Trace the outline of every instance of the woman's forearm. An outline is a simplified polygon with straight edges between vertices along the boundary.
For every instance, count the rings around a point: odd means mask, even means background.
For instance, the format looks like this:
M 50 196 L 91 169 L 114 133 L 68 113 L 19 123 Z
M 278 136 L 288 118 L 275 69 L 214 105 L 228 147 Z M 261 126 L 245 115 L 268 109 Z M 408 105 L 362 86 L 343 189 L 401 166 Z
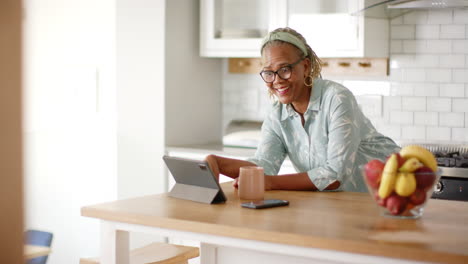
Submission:
M 239 171 L 240 167 L 247 166 L 257 166 L 253 163 L 248 161 L 235 159 L 227 158 L 215 155 L 209 155 L 206 159 L 206 160 L 210 160 L 216 162 L 216 165 L 218 169 L 219 174 L 221 174 L 229 177 L 234 179 L 238 177 L 239 175 Z
M 318 189 L 317 188 L 310 179 L 306 172 L 301 172 L 303 173 L 298 173 L 282 175 L 272 176 L 265 176 L 266 189 L 273 190 L 310 190 L 314 191 Z M 332 190 L 337 189 L 340 185 L 340 181 L 335 181 L 326 188 L 326 190 Z

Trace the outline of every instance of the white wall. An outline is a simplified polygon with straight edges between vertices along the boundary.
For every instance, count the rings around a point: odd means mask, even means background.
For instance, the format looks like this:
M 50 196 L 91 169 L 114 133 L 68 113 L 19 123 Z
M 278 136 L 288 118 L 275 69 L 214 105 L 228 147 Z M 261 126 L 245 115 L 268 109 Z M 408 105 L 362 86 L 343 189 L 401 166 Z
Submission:
M 436 142 L 468 142 L 468 10 L 452 9 L 430 11 L 414 11 L 391 20 L 390 45 L 390 75 L 386 77 L 374 77 L 370 78 L 323 76 L 342 83 L 358 95 L 382 95 L 382 108 L 381 115 L 368 116 L 379 131 L 399 141 Z M 223 125 L 227 124 L 229 120 L 237 118 L 262 120 L 270 104 L 265 86 L 257 74 L 229 74 L 224 63 L 223 78 Z
M 222 112 L 221 100 L 222 96 L 221 69 L 223 60 L 212 58 L 200 58 L 199 53 L 199 1 L 187 0 L 172 0 L 167 2 L 166 33 L 166 50 L 165 54 L 166 78 L 166 145 L 175 145 L 200 144 L 206 143 L 220 142 L 222 134 L 221 128 Z
M 54 236 L 49 263 L 78 263 L 80 256 L 98 255 L 99 246 L 99 227 L 98 222 L 80 216 L 80 208 L 85 205 L 117 199 L 115 105 L 115 5 L 113 0 L 94 1 L 90 0 L 26 0 L 25 4 L 24 35 L 24 98 L 25 176 L 26 228 L 34 228 L 53 232 Z
M 118 183 L 118 198 L 120 199 L 164 192 L 166 188 L 166 171 L 162 159 L 165 147 L 165 132 L 164 128 L 165 114 L 165 76 L 166 70 L 164 66 L 165 52 L 165 0 L 118 0 L 116 12 L 117 68 L 117 113 Z M 131 248 L 139 247 L 152 241 L 160 241 L 162 238 L 131 233 Z
M 118 171 L 119 187 L 118 195 L 119 199 L 141 195 L 159 193 L 164 191 L 165 180 L 163 176 L 164 169 L 162 159 L 164 152 L 164 122 L 165 70 L 164 66 L 165 0 L 118 0 L 116 21 L 117 29 L 117 75 L 118 151 Z
M 166 171 L 161 158 L 164 154 L 166 133 L 171 135 L 168 144 L 220 141 L 221 133 L 221 61 L 217 59 L 200 59 L 198 55 L 198 1 L 184 0 L 168 2 L 167 11 L 170 17 L 166 17 L 166 0 L 100 0 L 27 0 L 25 22 L 25 160 L 26 228 L 34 228 L 54 232 L 54 238 L 49 263 L 78 263 L 79 257 L 99 255 L 99 220 L 80 217 L 80 207 L 101 202 L 163 192 L 166 188 Z M 161 238 L 132 233 L 130 246 L 135 247 Z M 166 95 L 165 86 L 170 90 Z

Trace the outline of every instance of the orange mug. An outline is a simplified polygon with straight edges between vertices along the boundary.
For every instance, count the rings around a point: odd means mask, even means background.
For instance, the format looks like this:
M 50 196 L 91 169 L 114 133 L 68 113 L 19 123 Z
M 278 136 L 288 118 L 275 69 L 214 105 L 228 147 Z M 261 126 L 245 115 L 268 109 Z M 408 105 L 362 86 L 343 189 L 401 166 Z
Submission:
M 252 166 L 246 166 L 244 167 L 240 167 L 238 186 L 238 190 L 239 198 L 247 200 L 262 200 L 264 197 L 265 188 L 264 183 L 264 171 L 262 167 Z

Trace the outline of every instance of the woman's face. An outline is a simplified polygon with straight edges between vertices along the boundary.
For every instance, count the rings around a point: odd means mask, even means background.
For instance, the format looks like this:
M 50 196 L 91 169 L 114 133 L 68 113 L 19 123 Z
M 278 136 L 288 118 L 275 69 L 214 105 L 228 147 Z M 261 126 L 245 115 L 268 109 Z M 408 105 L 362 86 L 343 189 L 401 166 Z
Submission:
M 275 80 L 271 83 L 265 83 L 271 92 L 276 95 L 279 101 L 284 104 L 287 104 L 295 102 L 304 102 L 309 100 L 310 90 L 304 83 L 304 79 L 308 74 L 310 61 L 306 58 L 291 68 L 291 74 L 290 78 L 286 80 L 282 79 L 276 73 Z M 263 67 L 264 71 L 276 71 L 283 67 L 294 63 L 301 59 L 298 53 L 297 48 L 290 44 L 286 43 L 285 44 L 269 46 L 264 49 L 262 57 Z

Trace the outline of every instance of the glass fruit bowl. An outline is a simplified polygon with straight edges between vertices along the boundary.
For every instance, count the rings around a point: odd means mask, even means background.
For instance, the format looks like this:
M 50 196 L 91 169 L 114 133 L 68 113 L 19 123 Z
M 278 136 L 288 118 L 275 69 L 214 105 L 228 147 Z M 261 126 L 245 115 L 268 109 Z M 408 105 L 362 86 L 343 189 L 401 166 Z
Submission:
M 379 160 L 372 160 L 366 164 L 359 167 L 369 192 L 376 204 L 380 209 L 383 216 L 398 218 L 414 219 L 422 216 L 425 207 L 433 193 L 435 184 L 439 181 L 441 174 L 440 168 L 435 172 L 427 167 L 421 167 L 412 172 L 403 172 L 398 170 L 393 176 L 393 183 L 390 183 L 390 187 L 386 187 L 386 191 L 382 189 L 383 178 L 385 163 Z M 400 167 L 404 161 L 401 161 L 399 167 Z

